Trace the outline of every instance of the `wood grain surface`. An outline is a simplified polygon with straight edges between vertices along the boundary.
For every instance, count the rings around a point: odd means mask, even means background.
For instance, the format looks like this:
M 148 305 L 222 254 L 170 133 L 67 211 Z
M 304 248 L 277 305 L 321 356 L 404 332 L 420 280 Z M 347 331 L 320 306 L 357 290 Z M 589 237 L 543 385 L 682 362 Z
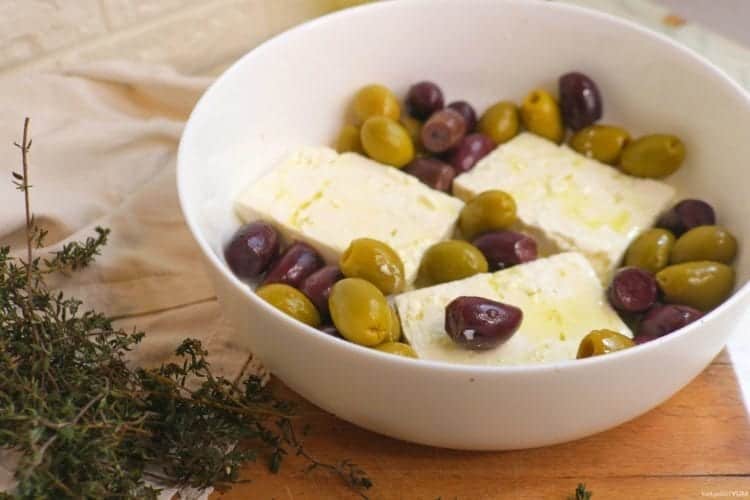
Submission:
M 732 365 L 726 353 L 721 353 L 700 376 L 670 400 L 642 417 L 607 432 L 574 442 L 545 448 L 507 452 L 467 452 L 438 449 L 401 442 L 357 428 L 305 402 L 276 380 L 272 382 L 281 394 L 300 402 L 300 424 L 310 424 L 312 429 L 305 443 L 309 452 L 322 460 L 331 461 L 349 458 L 364 468 L 376 484 L 365 494 L 372 499 L 444 500 L 495 499 L 566 499 L 581 481 L 594 493 L 593 500 L 725 498 L 750 498 L 750 422 Z M 301 459 L 292 457 L 285 461 L 279 474 L 270 474 L 260 462 L 243 470 L 243 477 L 251 481 L 236 486 L 227 492 L 214 494 L 211 500 L 268 499 L 359 499 L 337 479 L 322 472 L 304 473 Z

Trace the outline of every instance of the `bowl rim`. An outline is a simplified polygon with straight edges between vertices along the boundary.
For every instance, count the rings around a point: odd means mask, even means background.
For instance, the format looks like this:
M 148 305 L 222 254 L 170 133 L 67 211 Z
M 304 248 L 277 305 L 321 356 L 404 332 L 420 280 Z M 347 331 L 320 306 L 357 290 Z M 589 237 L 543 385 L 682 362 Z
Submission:
M 675 332 L 634 347 L 602 356 L 545 363 L 514 365 L 473 365 L 396 356 L 336 338 L 290 317 L 259 298 L 247 284 L 234 275 L 212 250 L 187 203 L 186 172 L 184 164 L 190 138 L 197 120 L 220 87 L 252 59 L 282 43 L 291 35 L 317 29 L 327 24 L 351 17 L 365 15 L 372 11 L 398 8 L 402 5 L 420 5 L 434 8 L 436 4 L 455 5 L 454 0 L 410 0 L 409 2 L 381 1 L 352 7 L 327 14 L 304 22 L 275 35 L 244 54 L 214 80 L 198 100 L 185 125 L 177 151 L 176 173 L 178 196 L 181 210 L 190 232 L 210 264 L 229 281 L 234 288 L 261 309 L 285 323 L 287 327 L 305 335 L 318 335 L 323 342 L 329 342 L 329 348 L 345 351 L 354 356 L 363 356 L 412 369 L 441 370 L 471 377 L 501 374 L 536 374 L 583 369 L 590 366 L 627 359 L 647 350 L 652 350 L 686 336 L 743 302 L 750 302 L 750 280 L 737 289 L 728 299 L 698 320 Z M 746 110 L 750 111 L 750 93 L 709 59 L 665 35 L 630 20 L 582 6 L 552 2 L 530 2 L 526 0 L 463 0 L 463 9 L 468 2 L 489 5 L 520 5 L 565 12 L 616 25 L 667 46 L 676 53 L 702 66 L 720 84 L 730 89 L 748 105 Z

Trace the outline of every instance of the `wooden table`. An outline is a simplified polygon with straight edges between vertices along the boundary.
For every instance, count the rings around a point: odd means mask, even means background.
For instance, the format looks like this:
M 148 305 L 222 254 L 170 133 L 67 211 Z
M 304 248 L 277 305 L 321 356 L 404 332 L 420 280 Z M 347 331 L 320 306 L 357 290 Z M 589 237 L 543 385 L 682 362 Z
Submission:
M 303 401 L 299 409 L 304 415 L 300 423 L 308 423 L 313 427 L 306 442 L 307 450 L 321 460 L 332 461 L 349 458 L 364 468 L 376 484 L 366 494 L 373 499 L 437 500 L 512 499 L 566 499 L 581 481 L 594 493 L 593 500 L 614 500 L 718 498 L 750 498 L 750 423 L 733 366 L 726 353 L 722 353 L 700 376 L 670 400 L 642 417 L 607 432 L 574 442 L 545 448 L 507 452 L 468 452 L 444 450 L 400 442 L 357 428 Z M 214 494 L 211 500 L 268 499 L 342 499 L 359 498 L 336 479 L 321 471 L 305 474 L 301 459 L 289 458 L 278 475 L 270 474 L 262 464 L 251 465 L 243 471 L 243 477 L 253 481 L 236 486 L 228 492 Z M 301 400 L 279 382 L 273 381 L 278 391 L 294 400 Z

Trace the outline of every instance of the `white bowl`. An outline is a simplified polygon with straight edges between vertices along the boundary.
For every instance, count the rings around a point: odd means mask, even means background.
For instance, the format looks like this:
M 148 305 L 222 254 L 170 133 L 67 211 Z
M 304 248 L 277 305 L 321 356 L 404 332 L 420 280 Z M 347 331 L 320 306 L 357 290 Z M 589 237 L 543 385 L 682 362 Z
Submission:
M 739 287 L 734 296 L 694 325 L 643 346 L 599 358 L 519 367 L 475 367 L 399 358 L 343 342 L 293 320 L 264 303 L 226 268 L 221 248 L 240 223 L 232 211 L 232 202 L 239 189 L 275 165 L 291 148 L 331 143 L 343 121 L 346 107 L 355 91 L 364 84 L 381 81 L 402 96 L 410 84 L 426 78 L 440 83 L 449 100 L 467 99 L 480 110 L 500 99 L 520 100 L 531 89 L 539 85 L 555 91 L 557 76 L 573 69 L 585 72 L 599 83 L 605 106 L 605 122 L 622 124 L 635 133 L 668 132 L 680 136 L 688 146 L 688 162 L 669 182 L 687 194 L 707 199 L 716 206 L 722 224 L 732 229 L 743 244 L 736 265 L 740 285 L 750 276 L 750 206 L 747 202 L 750 117 L 750 98 L 716 67 L 664 37 L 609 16 L 559 4 L 529 1 L 418 0 L 383 2 L 330 15 L 288 31 L 247 54 L 214 83 L 194 109 L 180 144 L 178 167 L 179 192 L 185 217 L 205 256 L 224 313 L 267 367 L 297 393 L 329 412 L 365 428 L 400 439 L 443 447 L 467 449 L 514 449 L 541 446 L 576 439 L 616 426 L 645 412 L 667 399 L 705 368 L 736 328 L 749 302 L 750 286 Z

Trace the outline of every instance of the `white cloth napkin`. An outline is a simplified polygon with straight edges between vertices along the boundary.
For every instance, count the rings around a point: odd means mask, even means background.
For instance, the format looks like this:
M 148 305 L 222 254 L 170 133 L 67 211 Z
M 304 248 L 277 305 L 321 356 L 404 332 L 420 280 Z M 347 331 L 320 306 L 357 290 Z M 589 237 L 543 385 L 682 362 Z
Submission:
M 111 228 L 110 242 L 92 267 L 54 283 L 90 306 L 120 319 L 118 325 L 146 330 L 146 339 L 133 357 L 139 363 L 149 365 L 162 361 L 185 336 L 200 338 L 211 352 L 218 372 L 232 374 L 249 354 L 231 342 L 231 329 L 221 319 L 212 288 L 204 271 L 198 250 L 181 216 L 175 186 L 175 152 L 184 123 L 196 100 L 211 81 L 207 78 L 182 76 L 167 68 L 109 62 L 71 68 L 60 74 L 33 74 L 0 81 L 0 161 L 8 182 L 0 182 L 0 196 L 5 207 L 0 213 L 0 243 L 21 252 L 24 242 L 23 198 L 11 183 L 10 171 L 20 169 L 20 155 L 11 142 L 19 140 L 25 115 L 31 118 L 30 134 L 33 140 L 30 156 L 31 205 L 37 221 L 49 231 L 48 248 L 38 251 L 42 253 L 58 248 L 68 240 L 85 238 L 98 225 Z

